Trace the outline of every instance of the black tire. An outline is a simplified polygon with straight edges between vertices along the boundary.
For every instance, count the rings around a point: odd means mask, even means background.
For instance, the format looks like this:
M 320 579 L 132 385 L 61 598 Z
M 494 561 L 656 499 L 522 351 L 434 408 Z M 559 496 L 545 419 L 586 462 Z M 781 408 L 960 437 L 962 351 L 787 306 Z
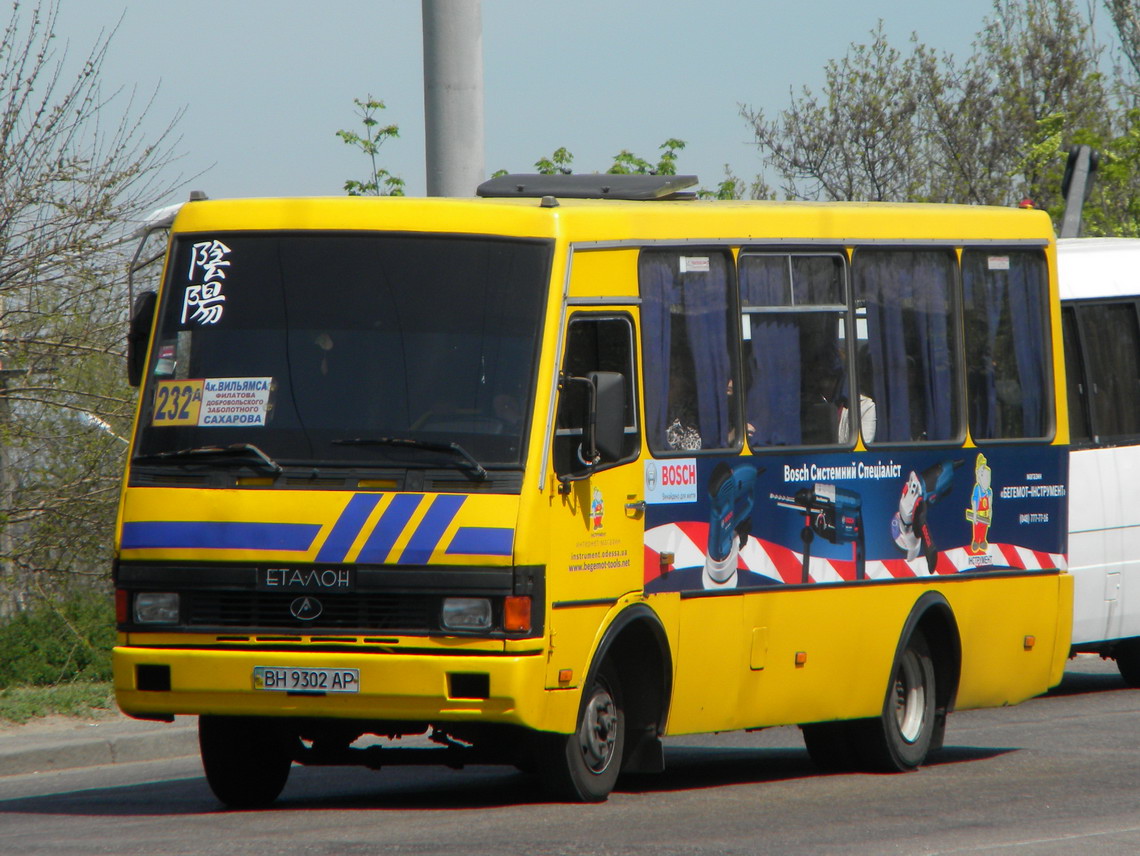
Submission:
M 1112 654 L 1115 660 L 1119 671 L 1126 684 L 1133 688 L 1140 688 L 1140 638 L 1133 637 L 1121 641 L 1114 646 Z
M 886 695 L 881 716 L 877 719 L 863 720 L 852 723 L 854 742 L 868 769 L 886 772 L 905 772 L 915 769 L 927 759 L 936 731 L 936 696 L 934 663 L 927 642 L 921 631 L 915 629 L 898 657 Z
M 607 798 L 615 786 L 622 764 L 625 742 L 625 720 L 620 686 L 615 671 L 604 663 L 583 694 L 576 731 L 569 735 L 542 735 L 540 772 L 546 786 L 556 797 L 578 802 L 601 802 Z
M 199 718 L 199 746 L 207 781 L 213 793 L 226 807 L 238 809 L 267 807 L 278 797 L 286 784 L 293 758 L 293 748 L 297 738 L 291 736 L 272 720 L 204 715 Z

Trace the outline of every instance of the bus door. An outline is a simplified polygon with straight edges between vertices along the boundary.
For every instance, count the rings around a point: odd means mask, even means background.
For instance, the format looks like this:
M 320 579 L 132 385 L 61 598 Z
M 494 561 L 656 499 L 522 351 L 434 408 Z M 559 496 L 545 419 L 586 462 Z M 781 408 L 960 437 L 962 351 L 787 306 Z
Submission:
M 721 248 L 681 247 L 644 249 L 638 261 L 645 396 L 645 433 L 650 455 L 643 462 L 646 514 L 644 578 L 646 594 L 660 601 L 659 612 L 675 598 L 679 645 L 668 731 L 678 733 L 733 727 L 744 721 L 739 696 L 747 676 L 754 635 L 753 614 L 759 605 L 740 593 L 752 585 L 752 575 L 743 566 L 741 551 L 751 546 L 749 534 L 755 516 L 765 511 L 757 501 L 758 461 L 740 454 L 744 442 L 740 400 L 742 386 L 739 351 L 741 321 L 736 293 L 736 265 L 731 253 Z
M 607 310 L 572 312 L 563 333 L 563 360 L 559 380 L 557 415 L 551 444 L 556 484 L 551 494 L 550 561 L 547 577 L 547 597 L 551 605 L 552 655 L 548 667 L 547 687 L 578 685 L 585 677 L 586 659 L 598 627 L 618 598 L 641 589 L 644 505 L 640 469 L 636 464 L 640 449 L 634 352 L 634 325 L 631 312 Z M 569 681 L 565 669 L 573 670 Z M 589 420 L 597 419 L 592 431 Z
M 1088 501 L 1069 502 L 1069 548 L 1070 570 L 1074 576 L 1074 616 L 1073 639 L 1076 643 L 1106 639 L 1108 608 L 1117 599 L 1119 575 L 1108 573 L 1105 567 L 1109 531 L 1104 526 L 1104 507 L 1101 470 L 1105 456 L 1092 448 L 1089 406 L 1090 390 L 1077 322 L 1077 309 L 1067 305 L 1062 312 L 1062 318 L 1068 394 L 1068 409 L 1071 447 L 1070 497 L 1082 497 Z
M 1127 560 L 1135 555 L 1124 541 L 1140 528 L 1140 505 L 1128 500 L 1134 495 L 1136 481 L 1140 476 L 1140 452 L 1136 446 L 1140 433 L 1140 326 L 1135 300 L 1075 304 L 1088 423 L 1084 444 L 1094 448 L 1074 453 L 1072 495 L 1082 499 L 1071 508 L 1072 550 L 1076 563 L 1103 567 L 1106 626 L 1097 638 L 1112 639 L 1140 635 L 1140 562 Z M 1101 530 L 1101 536 L 1092 542 L 1097 552 L 1089 556 L 1084 553 L 1085 538 L 1094 530 Z M 1076 621 L 1080 622 L 1083 588 L 1078 584 Z M 1081 480 L 1099 478 L 1099 485 L 1081 484 Z M 1081 438 L 1073 436 L 1073 446 L 1081 445 Z M 1067 355 L 1076 349 L 1066 347 Z

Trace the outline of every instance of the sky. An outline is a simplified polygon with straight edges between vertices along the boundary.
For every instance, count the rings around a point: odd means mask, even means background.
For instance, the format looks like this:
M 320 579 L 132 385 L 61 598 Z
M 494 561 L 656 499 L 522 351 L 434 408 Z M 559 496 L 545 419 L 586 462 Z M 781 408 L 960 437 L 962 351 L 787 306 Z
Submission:
M 742 104 L 774 116 L 805 85 L 819 92 L 826 61 L 843 57 L 852 42 L 867 42 L 880 18 L 893 46 L 906 50 L 912 32 L 929 46 L 965 58 L 993 0 L 879 0 L 873 3 L 827 0 L 482 0 L 486 171 L 534 172 L 534 162 L 562 146 L 572 152 L 574 172 L 605 171 L 621 149 L 655 162 L 660 144 L 672 136 L 687 141 L 677 171 L 699 175 L 703 187 L 715 187 L 728 163 L 740 178 L 750 179 L 764 168 L 740 109 Z M 212 197 L 342 195 L 345 179 L 367 179 L 368 160 L 336 137 L 338 128 L 360 130 L 353 99 L 371 95 L 387 104 L 380 118 L 399 126 L 401 135 L 381 148 L 380 164 L 406 181 L 409 195 L 425 194 L 421 1 L 415 0 L 60 0 L 56 48 L 75 66 L 101 34 L 114 32 L 102 72 L 102 94 L 119 93 L 110 108 L 122 110 L 133 91 L 135 110 L 154 95 L 143 126 L 157 134 L 180 112 L 172 173 L 186 182 L 167 202 L 183 201 L 194 188 Z

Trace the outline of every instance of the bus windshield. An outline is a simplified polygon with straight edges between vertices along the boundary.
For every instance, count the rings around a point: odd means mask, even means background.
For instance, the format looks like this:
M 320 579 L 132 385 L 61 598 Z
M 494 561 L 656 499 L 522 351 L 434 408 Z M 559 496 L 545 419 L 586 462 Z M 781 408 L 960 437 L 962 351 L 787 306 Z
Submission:
M 550 246 L 545 242 L 457 236 L 310 232 L 244 233 L 179 236 L 173 247 L 143 400 L 135 462 L 192 460 L 197 464 L 227 464 L 238 458 L 259 461 L 264 465 L 452 466 L 478 473 L 484 466 L 519 467 L 525 445 L 523 415 L 531 411 L 543 300 L 550 267 Z

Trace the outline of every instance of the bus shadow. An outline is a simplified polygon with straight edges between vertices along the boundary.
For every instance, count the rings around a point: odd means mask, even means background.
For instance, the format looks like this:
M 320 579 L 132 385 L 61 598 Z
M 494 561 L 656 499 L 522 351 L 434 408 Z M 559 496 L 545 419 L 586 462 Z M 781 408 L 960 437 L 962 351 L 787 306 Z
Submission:
M 816 766 L 805 749 L 713 749 L 703 748 L 678 748 L 666 750 L 666 770 L 661 774 L 626 776 L 619 780 L 616 792 L 643 793 L 681 791 L 749 784 L 761 784 L 826 776 L 893 775 L 861 772 L 826 772 Z M 931 755 L 923 766 L 934 767 L 987 760 L 1020 750 L 1008 747 L 948 746 Z
M 1059 685 L 1045 693 L 1043 697 L 1057 697 L 1131 689 L 1114 668 L 1112 672 L 1098 672 L 1066 671 Z
M 282 812 L 364 810 L 372 811 L 471 810 L 557 803 L 544 793 L 533 777 L 505 767 L 474 767 L 460 772 L 441 768 L 395 769 L 380 774 L 365 770 L 295 768 L 283 796 L 268 809 L 242 812 L 251 818 Z M 865 773 L 824 773 L 817 768 L 803 748 L 731 748 L 679 746 L 666 748 L 666 768 L 664 773 L 621 777 L 614 792 L 620 794 L 646 794 L 691 791 Z M 204 779 L 191 777 L 141 784 L 77 790 L 0 800 L 0 814 L 72 817 L 167 817 L 235 813 L 226 810 L 213 798 Z M 956 746 L 943 748 L 926 763 L 931 767 L 991 759 L 1016 749 Z
M 784 748 L 724 748 L 679 746 L 667 748 L 665 752 L 665 770 L 661 773 L 623 776 L 617 783 L 616 793 L 646 793 L 694 790 L 748 784 L 758 784 L 812 777 L 819 773 L 804 749 Z
M 923 766 L 928 767 L 935 767 L 963 763 L 983 761 L 1020 751 L 1020 748 L 1010 747 L 945 746 L 943 748 L 931 754 Z

